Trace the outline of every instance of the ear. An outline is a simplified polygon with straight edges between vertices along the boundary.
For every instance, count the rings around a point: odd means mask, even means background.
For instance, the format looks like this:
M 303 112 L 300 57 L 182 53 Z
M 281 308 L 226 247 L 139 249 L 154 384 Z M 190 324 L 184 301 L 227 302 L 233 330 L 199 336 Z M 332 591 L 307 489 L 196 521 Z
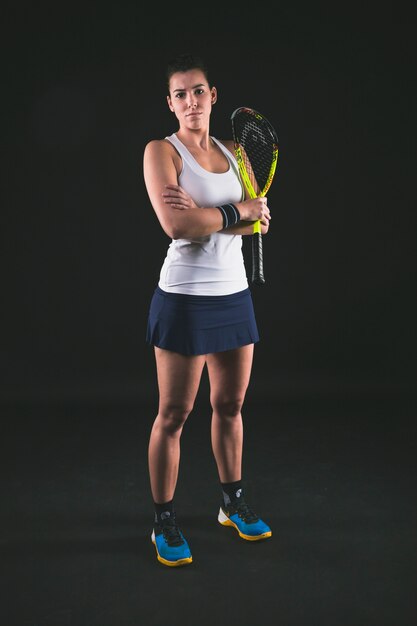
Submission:
M 174 113 L 174 108 L 173 108 L 170 96 L 167 96 L 167 102 L 169 107 L 172 113 L 173 111 Z
M 211 103 L 214 104 L 217 102 L 217 91 L 216 87 L 212 87 L 211 92 Z

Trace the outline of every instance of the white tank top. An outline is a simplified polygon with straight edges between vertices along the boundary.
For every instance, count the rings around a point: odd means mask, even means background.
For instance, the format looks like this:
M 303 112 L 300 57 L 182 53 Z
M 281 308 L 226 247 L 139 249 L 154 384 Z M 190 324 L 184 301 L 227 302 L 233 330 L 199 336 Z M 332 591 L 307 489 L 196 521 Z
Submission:
M 226 295 L 246 289 L 248 285 L 242 250 L 242 236 L 216 232 L 207 236 L 191 239 L 176 239 L 171 242 L 161 269 L 158 287 L 167 292 L 195 295 Z M 182 168 L 178 182 L 191 196 L 198 206 L 211 207 L 231 202 L 238 202 L 244 200 L 244 190 L 240 179 L 237 161 L 231 153 L 215 138 L 211 137 L 227 157 L 230 166 L 226 173 L 212 173 L 201 167 L 189 151 L 174 134 L 166 138 L 174 145 L 182 159 Z

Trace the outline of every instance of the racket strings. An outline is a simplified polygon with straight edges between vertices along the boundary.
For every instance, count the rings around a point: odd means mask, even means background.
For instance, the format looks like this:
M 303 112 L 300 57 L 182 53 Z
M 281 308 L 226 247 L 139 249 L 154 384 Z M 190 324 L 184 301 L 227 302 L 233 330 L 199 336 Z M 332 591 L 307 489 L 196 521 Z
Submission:
M 268 185 L 276 151 L 276 145 L 272 136 L 268 128 L 259 120 L 252 115 L 245 115 L 241 114 L 235 121 L 236 138 L 241 150 L 242 157 L 249 177 L 257 193 L 262 192 Z

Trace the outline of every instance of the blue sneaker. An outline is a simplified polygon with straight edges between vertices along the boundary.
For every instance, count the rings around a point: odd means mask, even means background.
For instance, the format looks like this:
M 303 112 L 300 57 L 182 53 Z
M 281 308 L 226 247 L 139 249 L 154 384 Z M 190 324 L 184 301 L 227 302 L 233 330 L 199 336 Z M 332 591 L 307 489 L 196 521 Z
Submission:
M 165 565 L 173 567 L 189 564 L 192 562 L 192 556 L 188 545 L 184 537 L 178 527 L 174 516 L 164 520 L 162 524 L 155 523 L 152 533 L 151 539 L 155 546 L 158 560 Z
M 238 532 L 241 538 L 252 541 L 262 540 L 272 536 L 271 528 L 261 520 L 250 508 L 245 502 L 239 501 L 239 503 L 231 504 L 227 506 L 221 505 L 218 516 L 218 520 L 222 525 L 234 527 Z

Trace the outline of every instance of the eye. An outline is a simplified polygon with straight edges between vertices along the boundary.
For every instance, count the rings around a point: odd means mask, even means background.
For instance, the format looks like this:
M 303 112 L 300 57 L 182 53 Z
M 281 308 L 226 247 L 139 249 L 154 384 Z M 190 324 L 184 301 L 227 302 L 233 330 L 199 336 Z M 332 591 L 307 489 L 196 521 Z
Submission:
M 185 92 L 179 92 L 175 94 L 175 98 L 180 99 L 184 98 L 185 94 Z
M 203 88 L 199 88 L 195 90 L 195 94 L 197 95 L 200 95 L 204 93 L 204 89 Z

